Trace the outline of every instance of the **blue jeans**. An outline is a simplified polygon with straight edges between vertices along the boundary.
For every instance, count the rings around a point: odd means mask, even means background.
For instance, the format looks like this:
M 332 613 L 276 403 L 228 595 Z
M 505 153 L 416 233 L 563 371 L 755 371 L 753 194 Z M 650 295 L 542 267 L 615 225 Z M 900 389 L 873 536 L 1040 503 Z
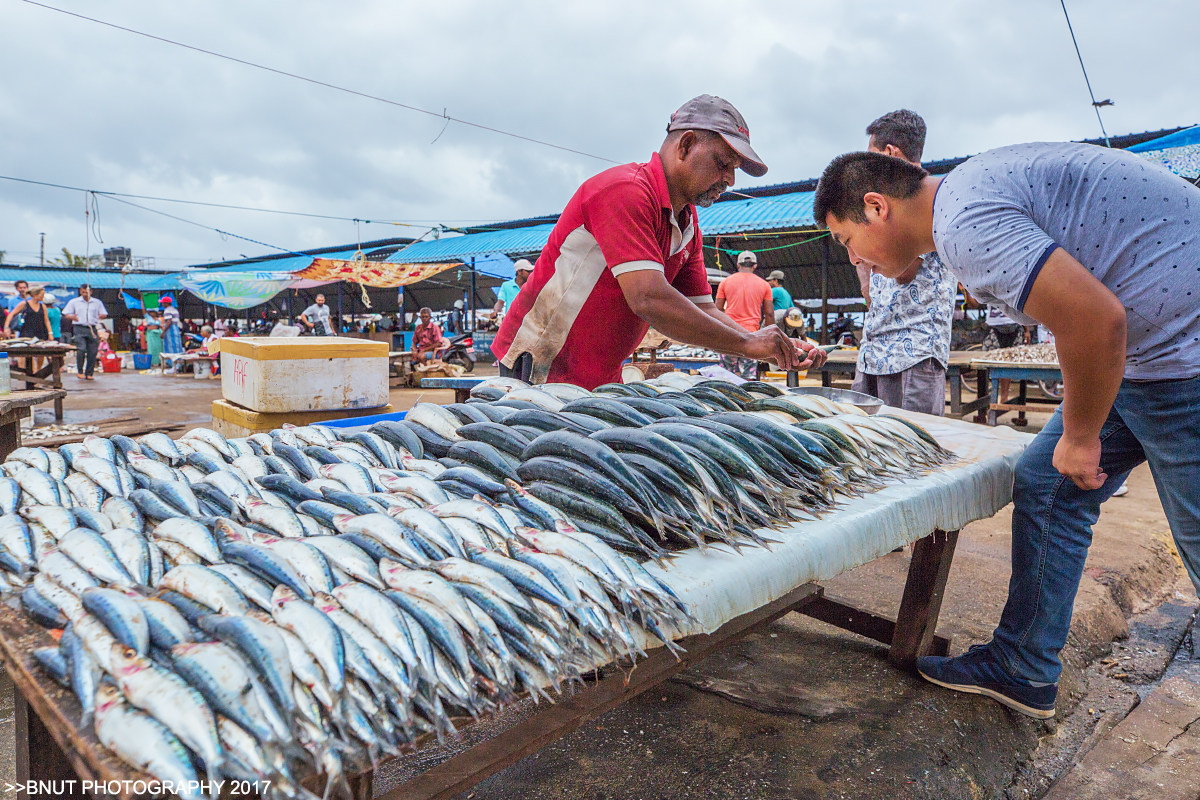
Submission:
M 1055 683 L 1062 671 L 1059 654 L 1067 639 L 1075 598 L 1100 506 L 1123 482 L 1133 468 L 1148 460 L 1179 553 L 1193 583 L 1200 590 L 1200 376 L 1186 380 L 1146 382 L 1124 381 L 1101 433 L 1101 468 L 1109 477 L 1102 488 L 1085 492 L 1055 470 L 1052 464 L 1054 449 L 1064 429 L 1060 408 L 1021 457 L 1015 473 L 1012 530 L 1012 574 L 1007 602 L 990 648 L 1012 676 L 1036 682 Z

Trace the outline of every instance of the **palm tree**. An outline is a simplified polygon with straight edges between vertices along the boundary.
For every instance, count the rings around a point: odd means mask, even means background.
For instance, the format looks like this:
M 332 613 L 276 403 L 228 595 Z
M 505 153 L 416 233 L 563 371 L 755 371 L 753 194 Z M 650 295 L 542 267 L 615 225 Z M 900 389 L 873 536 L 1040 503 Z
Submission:
M 86 257 L 71 253 L 65 246 L 62 249 L 63 256 L 55 259 L 49 263 L 56 265 L 68 267 L 86 268 L 91 261 Z

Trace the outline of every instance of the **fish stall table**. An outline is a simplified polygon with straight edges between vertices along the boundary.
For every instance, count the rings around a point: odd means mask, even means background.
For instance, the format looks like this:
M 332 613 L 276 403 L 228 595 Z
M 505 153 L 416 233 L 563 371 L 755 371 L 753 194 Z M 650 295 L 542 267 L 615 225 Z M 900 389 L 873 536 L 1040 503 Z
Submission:
M 846 499 L 822 519 L 795 523 L 771 534 L 779 541 L 770 548 L 743 548 L 740 554 L 720 544 L 678 552 L 664 567 L 649 563 L 645 567 L 670 586 L 688 606 L 696 620 L 676 638 L 685 651 L 679 659 L 643 634 L 639 643 L 648 654 L 631 672 L 599 667 L 585 686 L 552 705 L 545 705 L 506 730 L 426 770 L 380 797 L 390 799 L 450 798 L 685 669 L 721 647 L 794 610 L 890 645 L 890 663 L 908 670 L 920 654 L 948 652 L 949 640 L 936 634 L 936 624 L 959 530 L 970 522 L 992 516 L 1010 501 L 1014 466 L 1032 436 L 1005 427 L 989 428 L 956 420 L 887 409 L 919 423 L 958 457 L 953 463 L 921 477 L 896 481 L 862 497 Z M 126 781 L 143 777 L 100 746 L 91 727 L 81 727 L 79 702 L 36 665 L 32 650 L 54 641 L 10 600 L 0 604 L 0 658 L 16 685 L 17 781 L 44 780 Z M 825 594 L 821 582 L 880 557 L 909 542 L 915 543 L 897 619 L 887 619 Z M 371 798 L 373 774 L 367 771 L 352 781 L 355 798 Z M 419 764 L 429 762 L 424 750 L 412 756 L 401 756 L 397 767 L 410 758 Z
M 975 411 L 975 422 L 985 422 L 985 411 L 989 408 L 988 393 L 988 366 L 976 367 L 973 358 L 978 354 L 966 351 L 951 351 L 946 373 L 947 382 L 950 390 L 950 404 L 949 415 L 956 418 L 964 419 L 968 415 Z M 829 353 L 825 365 L 819 368 L 810 368 L 810 378 L 813 371 L 821 373 L 822 386 L 829 387 L 833 385 L 834 374 L 854 377 L 859 350 L 837 350 Z M 962 399 L 962 386 L 961 377 L 964 370 L 976 369 L 976 385 L 977 399 L 966 403 Z
M 77 350 L 73 345 L 54 342 L 40 342 L 29 344 L 9 343 L 0 347 L 8 351 L 12 384 L 24 381 L 26 390 L 33 390 L 40 387 L 52 390 L 62 390 L 62 370 L 67 353 Z M 55 420 L 61 422 L 64 417 L 63 400 L 66 393 L 54 400 Z M 46 359 L 46 364 L 39 369 L 34 368 L 33 363 L 23 359 Z
M 472 377 L 460 377 L 458 378 L 422 378 L 421 383 L 422 388 L 446 388 L 455 390 L 455 403 L 465 403 L 470 397 L 471 390 L 485 380 L 484 378 Z
M 20 420 L 29 417 L 33 406 L 53 401 L 58 408 L 66 394 L 65 390 L 59 388 L 55 389 L 40 389 L 13 391 L 6 395 L 0 395 L 0 462 L 21 445 Z
M 987 420 L 987 425 L 996 426 L 1000 415 L 1015 410 L 1018 415 L 1015 424 L 1023 426 L 1026 422 L 1026 410 L 1052 411 L 1062 400 L 1050 398 L 1030 398 L 1027 393 L 1029 382 L 1062 382 L 1062 373 L 1058 364 L 1026 362 L 1022 363 L 991 361 L 984 359 L 976 359 L 971 362 L 972 368 L 977 369 L 980 376 L 981 386 L 989 378 L 991 384 Z M 1001 397 L 1001 380 L 1018 381 L 1018 395 Z

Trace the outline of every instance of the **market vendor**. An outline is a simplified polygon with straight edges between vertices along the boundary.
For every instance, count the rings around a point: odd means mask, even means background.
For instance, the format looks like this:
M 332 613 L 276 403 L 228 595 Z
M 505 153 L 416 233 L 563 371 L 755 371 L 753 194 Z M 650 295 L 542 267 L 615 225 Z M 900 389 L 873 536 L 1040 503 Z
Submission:
M 855 262 L 866 310 L 852 389 L 880 398 L 890 406 L 941 416 L 946 406 L 946 371 L 949 361 L 954 295 L 958 283 L 934 250 L 921 255 L 895 279 L 872 271 L 870 264 Z M 876 119 L 865 129 L 869 137 L 868 149 L 920 165 L 926 134 L 926 122 L 916 113 L 902 108 Z
M 436 323 L 432 321 L 432 312 L 430 308 L 424 307 L 419 310 L 420 323 L 415 327 L 411 348 L 413 364 L 422 363 L 434 360 L 438 357 L 445 344 L 441 327 Z
M 803 369 L 825 356 L 806 342 L 791 341 L 774 324 L 750 333 L 716 309 L 707 279 L 696 206 L 708 207 L 734 183 L 737 168 L 759 178 L 768 169 L 750 145 L 748 128 L 740 113 L 727 101 L 706 94 L 689 101 L 670 118 L 664 143 L 648 162 L 617 166 L 586 180 L 568 203 L 540 255 L 527 284 L 515 298 L 492 345 L 502 373 L 534 382 L 569 382 L 588 389 L 620 379 L 621 363 L 632 354 L 651 325 L 669 339 L 751 359 L 776 362 L 784 370 Z
M 916 666 L 926 679 L 948 688 L 988 696 L 1028 716 L 1052 718 L 1061 668 L 1059 655 L 1069 632 L 1074 602 L 1100 506 L 1138 465 L 1148 461 L 1180 556 L 1194 585 L 1200 588 L 1200 401 L 1200 252 L 1200 188 L 1130 152 L 1073 143 L 1035 143 L 998 148 L 965 161 L 945 177 L 932 177 L 917 165 L 876 153 L 849 153 L 828 165 L 816 190 L 814 215 L 850 253 L 887 277 L 899 276 L 917 256 L 934 249 L 976 299 L 1000 305 L 1018 324 L 1043 324 L 1054 334 L 1064 385 L 1064 400 L 1018 462 L 1013 487 L 1012 572 L 1007 603 L 991 642 L 953 658 L 923 657 Z

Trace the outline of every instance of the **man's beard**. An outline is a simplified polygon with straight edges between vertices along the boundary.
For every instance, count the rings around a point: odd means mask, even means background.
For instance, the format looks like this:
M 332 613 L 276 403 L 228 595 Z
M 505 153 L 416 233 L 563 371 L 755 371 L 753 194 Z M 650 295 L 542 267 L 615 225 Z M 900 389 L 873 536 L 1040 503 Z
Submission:
M 717 199 L 727 190 L 728 186 L 723 183 L 716 184 L 705 192 L 697 197 L 694 204 L 701 207 L 707 208 L 714 204 Z

